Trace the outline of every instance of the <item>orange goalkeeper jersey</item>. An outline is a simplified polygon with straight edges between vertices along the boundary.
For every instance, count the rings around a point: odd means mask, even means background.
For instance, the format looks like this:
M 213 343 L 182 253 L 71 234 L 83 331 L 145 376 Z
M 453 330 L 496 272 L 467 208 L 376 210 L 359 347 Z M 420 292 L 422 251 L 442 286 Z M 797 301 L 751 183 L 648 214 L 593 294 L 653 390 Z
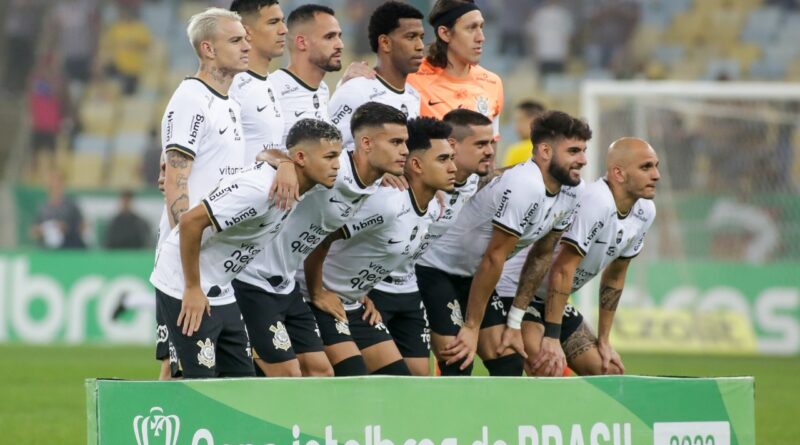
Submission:
M 441 68 L 435 67 L 425 58 L 417 73 L 409 74 L 407 80 L 421 95 L 421 115 L 433 117 L 440 119 L 451 110 L 458 108 L 464 108 L 482 113 L 494 121 L 501 112 L 503 105 L 503 89 L 501 77 L 477 65 L 471 67 L 468 76 L 462 79 L 451 77 Z

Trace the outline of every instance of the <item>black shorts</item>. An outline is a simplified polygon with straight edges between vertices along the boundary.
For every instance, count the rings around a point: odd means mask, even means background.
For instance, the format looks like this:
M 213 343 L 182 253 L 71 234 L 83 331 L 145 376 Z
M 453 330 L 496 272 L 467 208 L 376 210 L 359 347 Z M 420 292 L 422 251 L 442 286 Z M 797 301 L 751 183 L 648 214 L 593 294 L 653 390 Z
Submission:
M 578 329 L 583 322 L 583 316 L 575 307 L 570 304 L 566 304 L 563 313 L 562 323 L 560 337 L 560 342 L 564 344 L 571 335 Z M 544 324 L 543 314 L 545 313 L 545 302 L 536 298 L 530 302 L 522 321 L 527 321 Z
M 184 335 L 177 323 L 182 304 L 181 300 L 171 297 L 156 289 L 157 305 L 162 309 L 170 336 L 170 344 L 175 347 L 179 366 L 184 378 L 242 377 L 255 375 L 247 333 L 238 307 L 235 303 L 211 307 L 211 316 L 204 312 L 200 329 L 191 336 Z
M 348 323 L 341 322 L 326 312 L 320 310 L 313 305 L 310 306 L 318 323 L 324 345 L 328 346 L 344 342 L 351 341 L 355 342 L 356 346 L 361 350 L 382 342 L 393 340 L 385 324 L 380 322 L 373 326 L 369 324 L 366 320 L 362 320 L 364 309 L 363 305 L 357 309 L 346 311 L 348 319 Z
M 367 294 L 381 314 L 383 322 L 388 328 L 402 356 L 408 358 L 428 358 L 430 354 L 430 331 L 424 306 L 419 292 L 395 294 L 373 289 Z
M 167 327 L 166 321 L 162 312 L 161 305 L 157 303 L 155 312 L 156 324 L 156 347 L 155 358 L 160 361 L 169 358 L 172 363 L 172 358 L 170 354 L 169 341 L 169 331 Z
M 297 284 L 290 294 L 274 294 L 260 288 L 235 279 L 232 283 L 236 299 L 246 324 L 251 343 L 258 357 L 268 363 L 279 363 L 295 359 L 297 354 L 323 351 L 323 346 L 316 320 L 308 304 L 304 303 Z
M 455 336 L 462 326 L 466 312 L 469 293 L 473 278 L 453 275 L 444 272 L 438 269 L 417 265 L 415 269 L 420 293 L 429 319 L 431 330 L 439 335 L 448 336 Z M 498 325 L 506 325 L 507 314 L 502 300 L 494 291 L 487 305 L 485 314 L 480 326 L 482 329 Z

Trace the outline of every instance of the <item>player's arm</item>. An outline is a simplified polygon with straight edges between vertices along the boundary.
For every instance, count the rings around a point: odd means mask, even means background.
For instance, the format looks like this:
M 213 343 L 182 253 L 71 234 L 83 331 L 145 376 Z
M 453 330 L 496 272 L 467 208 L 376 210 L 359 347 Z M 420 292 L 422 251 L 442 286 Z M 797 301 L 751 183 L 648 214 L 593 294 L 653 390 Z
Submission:
M 601 276 L 598 327 L 598 349 L 603 360 L 602 371 L 607 373 L 610 364 L 616 365 L 620 372 L 624 372 L 624 367 L 618 354 L 613 349 L 610 344 L 609 338 L 616 310 L 621 297 L 628 267 L 630 263 L 630 258 L 618 258 L 606 267 Z
M 570 242 L 562 240 L 563 247 L 553 263 L 548 278 L 548 292 L 546 298 L 544 323 L 545 329 L 539 353 L 533 358 L 532 369 L 542 369 L 546 375 L 561 375 L 566 364 L 566 359 L 560 341 L 561 325 L 565 306 L 571 292 L 574 275 L 584 255 L 582 251 Z
M 170 225 L 173 229 L 179 223 L 181 215 L 189 209 L 189 200 L 188 179 L 192 169 L 194 156 L 183 150 L 178 147 L 168 147 L 166 151 L 166 160 L 164 176 L 164 191 L 168 216 Z
M 190 336 L 199 329 L 205 311 L 210 315 L 210 306 L 207 297 L 202 290 L 200 283 L 200 274 L 199 259 L 202 234 L 205 228 L 212 224 L 211 214 L 205 201 L 181 215 L 179 224 L 180 252 L 185 285 L 181 309 L 177 322 L 181 326 L 183 334 Z
M 488 302 L 501 274 L 506 259 L 513 249 L 519 237 L 514 234 L 495 225 L 493 229 L 492 236 L 474 277 L 470 288 L 465 321 L 455 340 L 449 344 L 443 352 L 443 356 L 448 357 L 447 364 L 452 364 L 464 359 L 460 367 L 464 369 L 472 363 L 477 347 L 478 335 Z
M 266 162 L 277 169 L 277 173 L 269 192 L 268 198 L 273 199 L 278 208 L 286 210 L 291 208 L 294 203 L 299 199 L 299 183 L 294 166 L 294 162 L 287 152 L 277 149 L 264 149 L 257 155 L 256 160 Z
M 323 275 L 323 264 L 332 243 L 337 240 L 345 238 L 345 231 L 341 229 L 330 234 L 309 254 L 304 263 L 304 267 L 307 286 L 312 304 L 321 310 L 330 314 L 342 321 L 347 321 L 346 313 L 340 299 L 334 293 L 324 289 L 322 277 Z

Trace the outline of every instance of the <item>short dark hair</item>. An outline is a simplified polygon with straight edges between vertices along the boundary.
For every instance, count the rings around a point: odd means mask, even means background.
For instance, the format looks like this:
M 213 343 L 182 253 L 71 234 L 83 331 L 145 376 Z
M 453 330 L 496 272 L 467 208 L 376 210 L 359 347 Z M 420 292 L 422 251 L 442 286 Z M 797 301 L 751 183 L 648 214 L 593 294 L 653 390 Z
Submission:
M 470 126 L 488 126 L 492 124 L 492 120 L 480 113 L 472 110 L 461 108 L 457 108 L 444 115 L 443 120 L 453 127 L 452 137 L 459 142 L 472 133 Z
M 388 1 L 377 8 L 371 15 L 368 26 L 368 38 L 370 46 L 373 52 L 377 53 L 378 49 L 378 40 L 381 35 L 385 35 L 390 33 L 399 27 L 401 19 L 418 19 L 423 20 L 424 14 L 414 7 L 408 4 L 396 1 Z
M 450 137 L 452 130 L 451 125 L 443 121 L 429 117 L 419 117 L 408 120 L 407 127 L 408 125 L 409 138 L 406 143 L 409 152 L 417 150 L 425 150 L 431 148 L 431 139 L 446 139 Z
M 306 4 L 298 7 L 291 11 L 287 18 L 287 26 L 290 30 L 295 24 L 303 23 L 314 20 L 316 13 L 327 14 L 335 17 L 335 11 L 331 8 L 326 6 L 315 4 Z
M 268 7 L 279 4 L 279 0 L 233 0 L 229 10 L 239 13 L 239 14 L 243 19 L 259 12 L 261 8 Z
M 440 19 L 452 10 L 465 4 L 474 4 L 474 0 L 437 0 L 428 16 L 428 21 L 433 28 L 435 41 L 428 46 L 428 53 L 427 57 L 429 61 L 433 66 L 441 68 L 446 68 L 448 63 L 447 56 L 448 44 L 439 37 L 437 30 L 438 26 L 445 26 L 451 30 L 460 17 L 456 17 L 443 23 L 438 23 Z
M 537 115 L 545 111 L 546 107 L 541 103 L 537 101 L 531 100 L 524 100 L 516 105 L 516 109 L 520 110 L 530 117 Z
M 531 140 L 534 145 L 547 141 L 553 141 L 560 138 L 573 139 L 579 139 L 585 141 L 591 140 L 592 135 L 592 131 L 587 123 L 564 112 L 556 110 L 551 110 L 543 113 L 535 118 L 531 125 Z
M 323 139 L 333 141 L 341 141 L 342 137 L 338 129 L 333 125 L 321 120 L 306 118 L 298 121 L 291 127 L 286 139 L 286 145 L 287 149 L 291 149 L 302 142 L 309 141 L 318 142 Z
M 366 102 L 355 110 L 351 119 L 350 126 L 351 134 L 355 135 L 356 131 L 365 127 L 377 127 L 386 124 L 392 124 L 405 125 L 407 118 L 403 112 L 391 106 L 376 102 Z

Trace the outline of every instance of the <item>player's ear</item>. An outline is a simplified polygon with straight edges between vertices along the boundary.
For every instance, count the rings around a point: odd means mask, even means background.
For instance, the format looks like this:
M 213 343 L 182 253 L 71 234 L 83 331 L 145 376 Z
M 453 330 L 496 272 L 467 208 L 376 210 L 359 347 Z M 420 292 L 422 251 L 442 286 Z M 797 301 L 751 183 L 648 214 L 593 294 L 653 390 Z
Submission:
M 624 183 L 626 180 L 626 174 L 623 168 L 619 166 L 614 166 L 609 170 L 610 176 L 609 180 L 619 183 Z
M 305 151 L 300 149 L 297 149 L 292 155 L 292 159 L 295 164 L 301 167 L 305 167 L 305 166 L 307 159 L 307 155 Z
M 361 135 L 359 138 L 361 144 L 360 144 L 366 154 L 372 151 L 371 140 L 370 136 L 365 135 Z
M 391 39 L 385 34 L 383 34 L 378 37 L 378 52 L 384 51 L 385 52 L 391 52 L 392 46 Z
M 422 173 L 423 170 L 421 158 L 417 154 L 411 153 L 408 159 L 408 168 L 410 168 L 410 171 L 418 175 Z
M 450 44 L 450 31 L 446 26 L 442 25 L 441 25 L 436 29 L 436 33 L 439 38 L 446 43 Z
M 200 44 L 200 51 L 202 55 L 206 58 L 210 59 L 214 59 L 215 57 L 215 51 L 213 47 L 209 41 L 202 41 Z
M 305 36 L 300 34 L 298 34 L 294 37 L 293 42 L 294 40 L 294 46 L 299 50 L 303 51 L 307 49 L 307 44 Z
M 447 140 L 451 148 L 455 150 L 457 141 L 453 137 L 449 137 Z

